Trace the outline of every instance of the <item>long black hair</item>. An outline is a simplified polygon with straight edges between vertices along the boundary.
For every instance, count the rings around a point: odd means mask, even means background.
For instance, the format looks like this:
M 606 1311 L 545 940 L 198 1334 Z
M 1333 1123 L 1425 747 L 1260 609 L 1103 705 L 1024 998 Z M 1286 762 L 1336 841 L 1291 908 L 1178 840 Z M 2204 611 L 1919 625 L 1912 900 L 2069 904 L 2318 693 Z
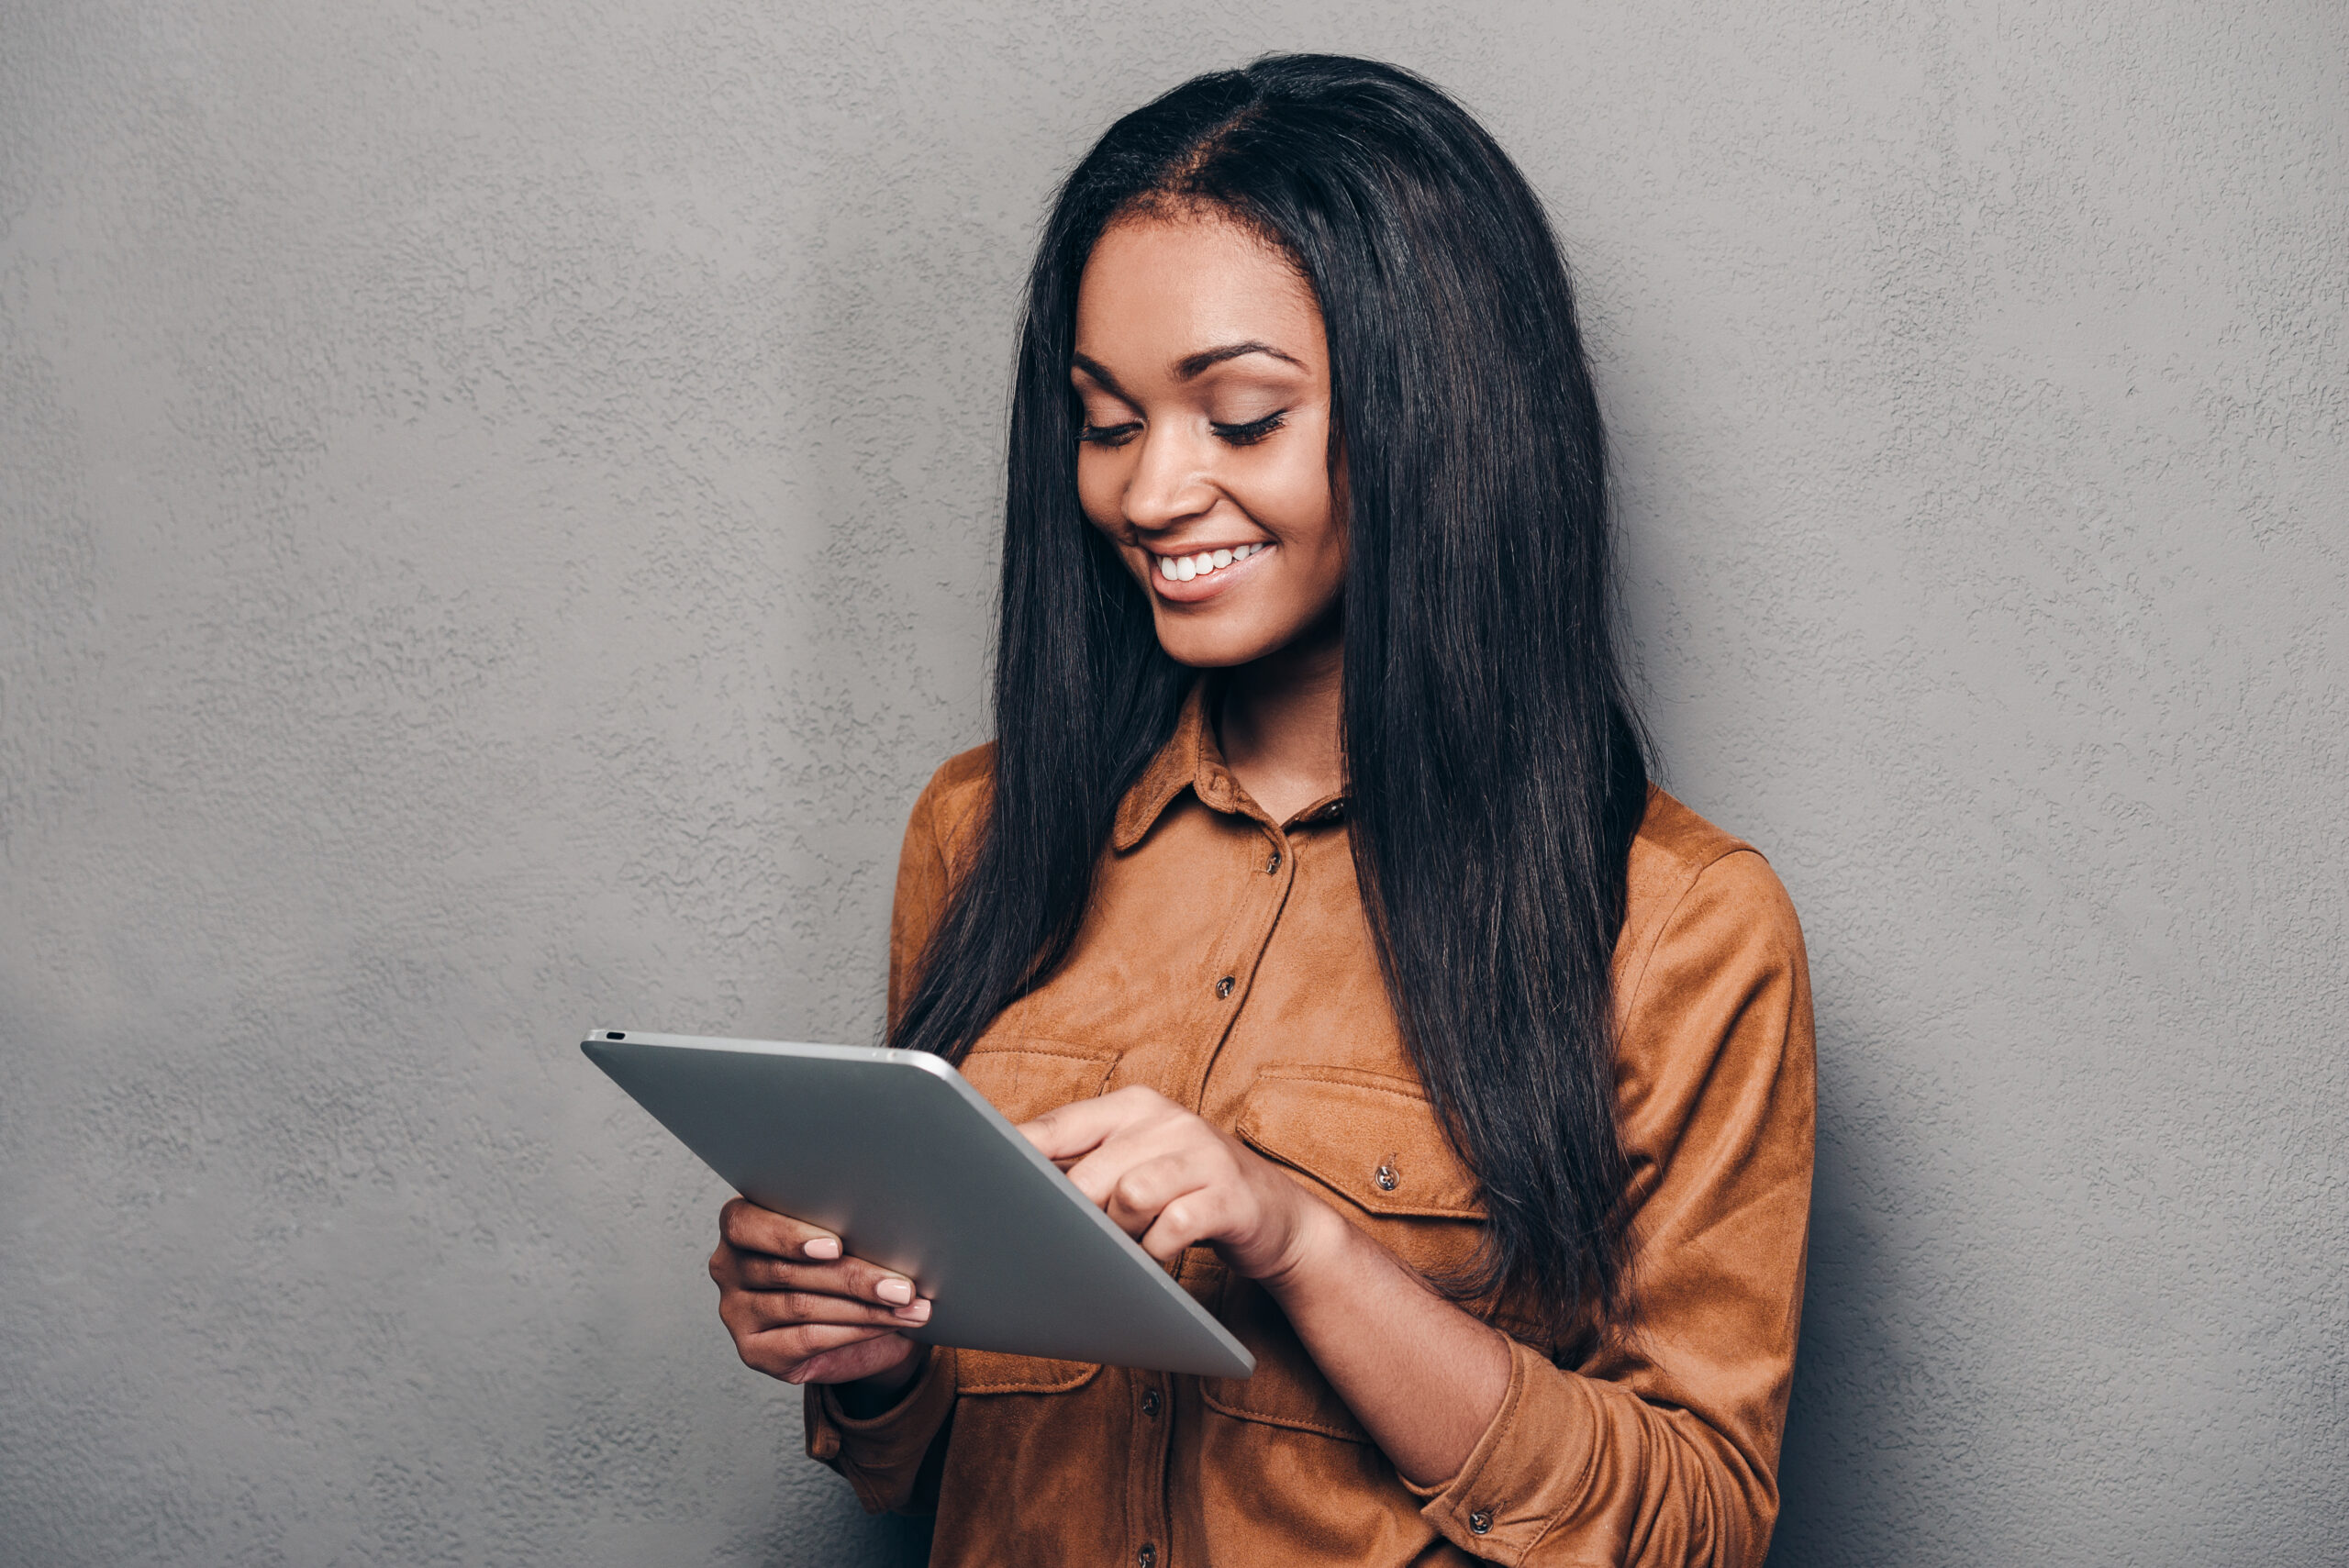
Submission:
M 1061 189 L 1030 276 L 1013 399 L 995 695 L 997 743 L 985 826 L 896 1020 L 894 1043 L 960 1059 L 1005 1006 L 1048 977 L 1074 940 L 1120 798 L 1168 738 L 1193 674 L 1160 650 L 1143 592 L 1080 510 L 1074 475 L 1081 417 L 1069 380 L 1078 279 L 1108 223 L 1156 205 L 1199 206 L 1243 223 L 1289 253 L 1315 292 L 1325 321 L 1333 390 L 1333 479 L 1341 481 L 1349 561 L 1342 603 L 1345 791 L 1357 876 L 1403 1038 L 1448 1137 L 1481 1183 L 1489 1221 L 1476 1263 L 1448 1285 L 1564 1333 L 1586 1304 L 1605 1316 L 1625 1289 L 1627 1163 L 1616 1122 L 1609 962 L 1623 917 L 1627 853 L 1647 800 L 1642 746 L 1613 634 L 1605 444 L 1564 262 L 1538 196 L 1464 109 L 1423 79 L 1385 63 L 1294 54 L 1197 78 L 1114 124 Z

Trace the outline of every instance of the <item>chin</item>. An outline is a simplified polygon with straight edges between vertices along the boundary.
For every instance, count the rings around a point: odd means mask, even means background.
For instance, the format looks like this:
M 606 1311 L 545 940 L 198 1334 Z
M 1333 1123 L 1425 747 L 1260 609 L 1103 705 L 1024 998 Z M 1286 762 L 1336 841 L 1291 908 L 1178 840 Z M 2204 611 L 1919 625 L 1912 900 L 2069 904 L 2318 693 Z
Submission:
M 1199 627 L 1168 626 L 1162 620 L 1157 628 L 1162 649 L 1177 663 L 1201 670 L 1232 668 L 1256 662 L 1279 646 L 1279 641 L 1235 629 L 1228 633 Z

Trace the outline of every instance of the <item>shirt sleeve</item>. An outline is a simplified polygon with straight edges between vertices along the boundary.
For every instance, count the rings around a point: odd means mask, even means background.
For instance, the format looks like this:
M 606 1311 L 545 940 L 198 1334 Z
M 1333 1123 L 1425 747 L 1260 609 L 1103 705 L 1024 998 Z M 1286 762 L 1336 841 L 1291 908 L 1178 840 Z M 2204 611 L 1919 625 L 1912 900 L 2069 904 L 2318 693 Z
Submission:
M 1778 1507 L 1776 1473 L 1799 1325 L 1814 1144 L 1815 1091 L 1811 1005 L 1801 934 L 1781 885 L 1758 853 L 1741 848 L 1706 865 L 1679 897 L 1620 1014 L 1619 1086 L 1624 1139 L 1633 1164 L 1633 1302 L 1629 1322 L 1570 1370 L 1513 1340 L 1511 1377 L 1500 1408 L 1458 1474 L 1428 1500 L 1422 1515 L 1453 1543 L 1478 1558 L 1514 1564 L 1746 1567 L 1762 1563 Z
M 952 887 L 942 801 L 949 765 L 932 779 L 914 806 L 903 840 L 893 900 L 890 932 L 886 1018 L 893 1037 L 913 984 L 923 951 L 944 909 Z
M 866 1512 L 934 1513 L 941 1469 L 932 1455 L 941 1448 L 951 1423 L 957 1390 L 955 1357 L 952 1351 L 932 1347 L 914 1383 L 893 1407 L 873 1417 L 859 1418 L 848 1415 L 835 1385 L 809 1385 L 803 1394 L 808 1453 L 847 1478 Z
M 930 1456 L 943 1442 L 956 1398 L 955 1357 L 950 1350 L 932 1348 L 915 1382 L 891 1408 L 863 1420 L 849 1416 L 833 1386 L 811 1384 L 803 1391 L 807 1452 L 848 1479 L 867 1512 L 930 1512 L 935 1508 L 939 1468 Z M 964 754 L 941 770 L 914 806 L 901 850 L 891 922 L 887 1017 L 894 1031 L 929 936 L 943 910 L 951 886 L 948 808 L 944 801 Z

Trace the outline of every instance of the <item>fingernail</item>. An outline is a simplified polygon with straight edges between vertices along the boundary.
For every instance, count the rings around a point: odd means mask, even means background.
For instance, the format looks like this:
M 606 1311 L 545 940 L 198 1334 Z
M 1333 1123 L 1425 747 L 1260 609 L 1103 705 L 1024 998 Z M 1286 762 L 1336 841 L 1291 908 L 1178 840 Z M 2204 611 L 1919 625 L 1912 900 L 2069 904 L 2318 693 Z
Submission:
M 829 1237 L 819 1237 L 805 1242 L 803 1251 L 808 1258 L 826 1261 L 838 1259 L 841 1254 L 841 1244 L 837 1239 Z
M 932 1306 L 929 1300 L 923 1299 L 894 1309 L 893 1316 L 902 1320 L 917 1324 L 926 1321 L 930 1315 Z
M 882 1279 L 874 1287 L 875 1295 L 883 1301 L 901 1305 L 911 1303 L 914 1297 L 914 1290 L 910 1282 L 901 1278 Z

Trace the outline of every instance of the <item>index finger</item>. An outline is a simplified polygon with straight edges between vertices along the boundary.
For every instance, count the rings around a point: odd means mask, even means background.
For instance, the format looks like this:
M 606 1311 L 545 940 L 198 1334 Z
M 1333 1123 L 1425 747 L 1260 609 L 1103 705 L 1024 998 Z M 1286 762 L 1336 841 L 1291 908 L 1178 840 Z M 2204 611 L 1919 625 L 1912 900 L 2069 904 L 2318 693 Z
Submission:
M 819 1227 L 763 1208 L 745 1198 L 738 1197 L 729 1200 L 721 1210 L 720 1229 L 724 1240 L 739 1249 L 779 1257 L 832 1261 L 843 1255 L 839 1236 Z
M 1122 1129 L 1172 1106 L 1163 1095 L 1146 1086 L 1133 1085 L 1094 1098 L 1072 1102 L 1019 1126 L 1018 1130 L 1049 1159 L 1063 1166 L 1086 1154 Z

